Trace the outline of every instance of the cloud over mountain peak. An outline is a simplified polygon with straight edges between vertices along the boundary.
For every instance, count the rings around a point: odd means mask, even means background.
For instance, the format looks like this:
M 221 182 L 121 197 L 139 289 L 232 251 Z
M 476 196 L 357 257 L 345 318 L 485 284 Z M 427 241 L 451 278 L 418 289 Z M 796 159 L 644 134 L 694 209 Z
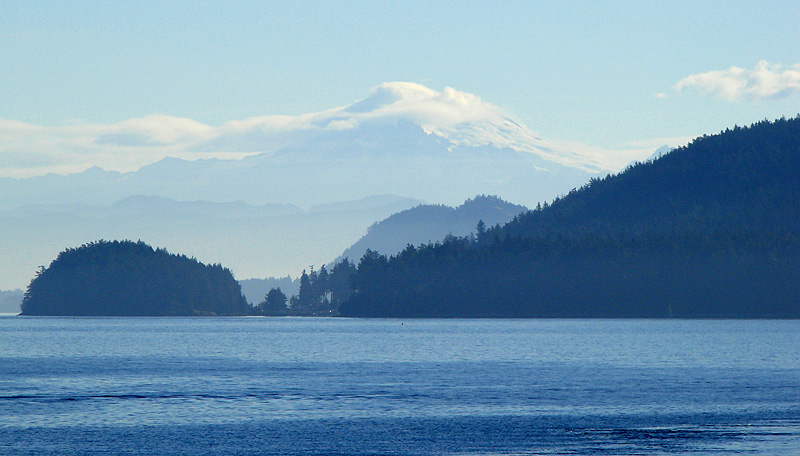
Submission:
M 352 114 L 354 120 L 366 121 L 380 119 L 394 120 L 400 118 L 415 122 L 427 131 L 437 132 L 460 124 L 493 118 L 501 115 L 500 110 L 495 106 L 482 100 L 478 96 L 447 87 L 440 93 L 423 85 L 409 82 L 388 82 L 375 87 L 370 96 L 342 109 L 342 113 Z
M 275 153 L 286 148 L 310 143 L 320 137 L 341 132 L 375 131 L 382 128 L 387 130 L 409 122 L 455 146 L 475 147 L 491 146 L 525 152 L 556 163 L 591 170 L 615 170 L 641 155 L 645 157 L 653 151 L 616 157 L 601 150 L 552 144 L 543 140 L 522 124 L 514 120 L 499 108 L 475 95 L 448 87 L 440 91 L 412 82 L 386 82 L 373 88 L 368 96 L 349 105 L 296 116 L 270 115 L 230 121 L 218 126 L 210 126 L 191 119 L 159 114 L 155 114 L 111 124 L 74 123 L 57 127 L 29 125 L 18 121 L 0 119 L 0 177 L 29 177 L 53 172 L 61 174 L 79 172 L 94 166 L 117 171 L 133 171 L 169 156 L 186 160 L 209 158 L 235 159 L 261 153 Z
M 243 152 L 261 152 L 270 151 L 265 147 L 295 143 L 303 136 L 363 128 L 372 129 L 382 126 L 392 128 L 399 123 L 411 123 L 418 126 L 427 133 L 442 137 L 454 146 L 478 147 L 487 145 L 531 153 L 546 159 L 568 165 L 596 169 L 605 169 L 591 158 L 560 151 L 537 136 L 525 126 L 513 120 L 498 107 L 473 94 L 446 87 L 440 92 L 420 84 L 408 82 L 387 82 L 373 88 L 369 96 L 350 105 L 321 112 L 294 117 L 280 117 L 270 116 L 227 124 L 220 128 L 218 135 L 209 143 L 214 150 L 233 150 Z
M 424 100 L 434 97 L 439 93 L 423 85 L 410 82 L 387 82 L 377 86 L 372 89 L 372 93 L 366 98 L 356 102 L 344 108 L 343 111 L 354 113 L 366 113 L 375 111 L 386 106 L 405 101 Z

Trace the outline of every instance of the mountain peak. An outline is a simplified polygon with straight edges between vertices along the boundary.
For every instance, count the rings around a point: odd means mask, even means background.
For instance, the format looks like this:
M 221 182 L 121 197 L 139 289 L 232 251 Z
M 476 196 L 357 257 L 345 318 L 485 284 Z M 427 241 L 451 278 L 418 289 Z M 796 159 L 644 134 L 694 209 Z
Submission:
M 447 87 L 440 92 L 420 84 L 409 82 L 387 82 L 373 88 L 369 96 L 339 110 L 333 115 L 338 119 L 347 119 L 352 124 L 387 120 L 393 122 L 402 119 L 411 121 L 421 126 L 428 132 L 436 132 L 444 137 L 441 131 L 474 122 L 493 122 L 504 117 L 499 108 L 483 100 L 478 96 Z
M 423 100 L 432 98 L 436 96 L 437 92 L 423 85 L 410 82 L 387 82 L 377 86 L 372 89 L 372 93 L 366 98 L 356 102 L 344 108 L 344 112 L 355 113 L 363 113 L 372 112 L 384 107 L 400 102 L 411 100 Z
M 59 174 L 78 173 L 93 165 L 121 172 L 135 171 L 169 156 L 189 161 L 212 158 L 229 161 L 263 153 L 274 154 L 308 145 L 318 148 L 316 142 L 354 140 L 358 143 L 376 143 L 375 136 L 383 134 L 393 142 L 404 133 L 411 132 L 411 142 L 418 140 L 418 132 L 404 127 L 410 123 L 445 145 L 450 152 L 457 148 L 481 148 L 510 149 L 537 163 L 538 168 L 550 169 L 543 161 L 591 172 L 616 170 L 617 159 L 610 160 L 608 154 L 601 150 L 590 150 L 562 142 L 544 141 L 502 109 L 474 94 L 447 87 L 437 90 L 415 82 L 394 81 L 376 85 L 365 97 L 350 104 L 298 115 L 267 115 L 228 121 L 216 127 L 185 118 L 156 114 L 105 125 L 80 123 L 66 127 L 43 127 L 19 124 L 9 137 L 17 138 L 6 147 L 27 152 L 8 162 L 9 166 L 0 166 L 0 176 L 29 177 L 55 172 Z M 373 148 L 374 153 L 381 153 L 381 149 Z M 42 164 L 31 168 L 30 163 Z M 75 151 L 68 154 L 60 151 Z
M 403 122 L 415 124 L 428 133 L 443 138 L 453 146 L 509 148 L 518 152 L 525 152 L 544 159 L 573 167 L 597 170 L 595 164 L 583 163 L 580 159 L 547 143 L 519 122 L 515 121 L 496 106 L 483 100 L 479 96 L 447 87 L 440 92 L 414 82 L 387 82 L 374 87 L 368 97 L 345 107 L 320 113 L 316 117 L 314 124 L 326 131 L 363 130 L 365 126 L 395 126 Z

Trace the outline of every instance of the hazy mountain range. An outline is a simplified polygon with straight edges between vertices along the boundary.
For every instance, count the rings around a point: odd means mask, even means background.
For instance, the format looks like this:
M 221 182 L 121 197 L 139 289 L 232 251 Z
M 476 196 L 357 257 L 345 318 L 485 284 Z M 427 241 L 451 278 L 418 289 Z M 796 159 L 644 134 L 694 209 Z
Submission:
M 366 230 L 368 232 L 333 261 L 328 262 L 327 266 L 331 269 L 332 265 L 346 258 L 357 264 L 367 249 L 375 250 L 383 254 L 390 255 L 397 253 L 410 244 L 415 246 L 440 241 L 448 235 L 459 236 L 467 236 L 476 231 L 476 226 L 480 220 L 487 226 L 506 223 L 527 209 L 523 206 L 509 203 L 495 196 L 482 195 L 468 200 L 458 207 L 424 204 L 396 213 L 383 220 L 374 223 Z M 300 270 L 294 270 L 290 276 L 275 278 L 240 280 L 243 292 L 250 303 L 256 304 L 262 300 L 270 289 L 279 287 L 288 296 L 298 293 Z
M 337 260 L 347 258 L 357 263 L 368 248 L 386 255 L 396 254 L 409 245 L 415 246 L 440 241 L 449 235 L 462 237 L 476 232 L 476 226 L 480 220 L 488 227 L 508 222 L 515 216 L 528 209 L 524 206 L 509 203 L 495 196 L 478 196 L 455 208 L 442 205 L 422 205 L 400 212 L 374 224 L 367 230 L 367 234 L 346 250 Z
M 19 289 L 4 291 L 0 289 L 0 313 L 20 313 L 20 306 L 23 296 L 23 291 Z
M 289 205 L 250 206 L 242 203 L 179 202 L 165 198 L 136 196 L 127 198 L 109 206 L 81 205 L 26 206 L 0 213 L 0 218 L 9 229 L 9 237 L 19 237 L 22 230 L 37 230 L 55 240 L 54 247 L 70 240 L 65 237 L 73 234 L 78 238 L 97 229 L 116 230 L 120 238 L 135 231 L 146 232 L 152 237 L 164 236 L 160 242 L 176 252 L 198 251 L 200 257 L 213 257 L 215 244 L 224 242 L 240 255 L 245 247 L 255 250 L 270 248 L 271 237 L 249 238 L 246 246 L 238 246 L 236 225 L 256 223 L 262 226 L 282 227 L 283 232 L 289 231 L 292 226 L 329 226 L 328 230 L 297 232 L 297 241 L 282 243 L 286 251 L 274 256 L 282 258 L 291 257 L 298 241 L 318 246 L 320 233 L 328 237 L 338 237 L 345 243 L 347 236 L 362 229 L 362 224 L 380 214 L 410 205 L 415 207 L 398 211 L 369 227 L 367 233 L 346 249 L 335 261 L 346 257 L 357 263 L 367 248 L 391 255 L 398 252 L 409 244 L 415 245 L 442 240 L 446 235 L 465 236 L 475 232 L 477 221 L 482 220 L 488 226 L 505 223 L 527 209 L 493 196 L 478 196 L 455 208 L 442 205 L 420 204 L 416 201 L 389 196 L 375 197 L 346 203 L 322 205 L 305 210 Z M 291 277 L 240 280 L 244 294 L 251 303 L 258 303 L 271 287 L 279 287 L 289 295 L 297 293 L 297 278 L 301 270 L 313 264 L 296 264 Z M 0 292 L 0 312 L 18 312 L 22 290 Z M 205 243 L 204 238 L 209 235 L 202 229 L 192 230 L 186 223 L 187 219 L 199 227 L 215 226 L 220 230 L 214 237 L 216 243 Z M 56 225 L 39 225 L 36 221 L 56 216 L 61 222 Z M 264 267 L 264 259 L 249 266 L 255 270 Z M 236 262 L 236 258 L 230 257 L 221 263 Z M 337 253 L 327 252 L 331 260 Z M 14 248 L 9 245 L 3 245 L 4 250 Z M 42 256 L 53 256 L 48 252 L 42 252 Z M 69 245 L 80 245 L 74 239 Z
M 110 205 L 31 205 L 0 212 L 3 235 L 0 239 L 0 275 L 7 289 L 25 287 L 39 266 L 47 266 L 65 247 L 75 247 L 94 240 L 105 239 L 142 240 L 152 245 L 197 258 L 205 263 L 220 263 L 232 269 L 241 278 L 294 274 L 312 264 L 320 265 L 334 258 L 363 235 L 367 226 L 392 214 L 420 204 L 420 200 L 384 195 L 349 202 L 316 206 L 306 209 L 288 205 L 268 205 L 252 206 L 241 202 L 215 203 L 202 201 L 181 202 L 161 197 L 132 196 Z

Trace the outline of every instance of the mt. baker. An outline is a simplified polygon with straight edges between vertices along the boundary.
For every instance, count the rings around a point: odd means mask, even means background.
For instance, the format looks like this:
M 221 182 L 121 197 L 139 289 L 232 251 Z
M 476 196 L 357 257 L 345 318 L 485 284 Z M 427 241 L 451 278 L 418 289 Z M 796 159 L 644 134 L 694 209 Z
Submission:
M 42 162 L 73 160 L 63 166 L 96 167 L 63 176 L 52 174 L 21 179 L 0 178 L 1 210 L 28 204 L 109 204 L 131 195 L 161 196 L 178 200 L 243 201 L 249 204 L 285 203 L 303 206 L 364 198 L 371 195 L 392 194 L 452 205 L 478 194 L 497 194 L 508 200 L 532 206 L 585 183 L 591 176 L 615 170 L 587 157 L 549 144 L 481 98 L 449 88 L 438 92 L 416 83 L 392 82 L 377 86 L 369 97 L 348 106 L 300 116 L 265 116 L 211 127 L 186 119 L 157 115 L 106 126 L 36 127 L 41 143 L 27 143 L 31 154 L 42 154 Z M 59 145 L 72 152 L 79 148 L 79 154 L 58 153 Z

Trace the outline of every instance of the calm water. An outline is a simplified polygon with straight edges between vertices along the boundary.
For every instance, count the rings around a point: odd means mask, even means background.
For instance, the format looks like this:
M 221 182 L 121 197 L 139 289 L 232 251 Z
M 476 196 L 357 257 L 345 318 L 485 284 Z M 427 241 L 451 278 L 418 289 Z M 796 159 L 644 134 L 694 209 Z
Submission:
M 741 454 L 800 455 L 800 321 L 444 320 L 374 320 L 231 318 L 40 318 L 0 317 L 0 455 L 128 454 L 133 455 L 348 454 L 483 455 L 506 454 Z

